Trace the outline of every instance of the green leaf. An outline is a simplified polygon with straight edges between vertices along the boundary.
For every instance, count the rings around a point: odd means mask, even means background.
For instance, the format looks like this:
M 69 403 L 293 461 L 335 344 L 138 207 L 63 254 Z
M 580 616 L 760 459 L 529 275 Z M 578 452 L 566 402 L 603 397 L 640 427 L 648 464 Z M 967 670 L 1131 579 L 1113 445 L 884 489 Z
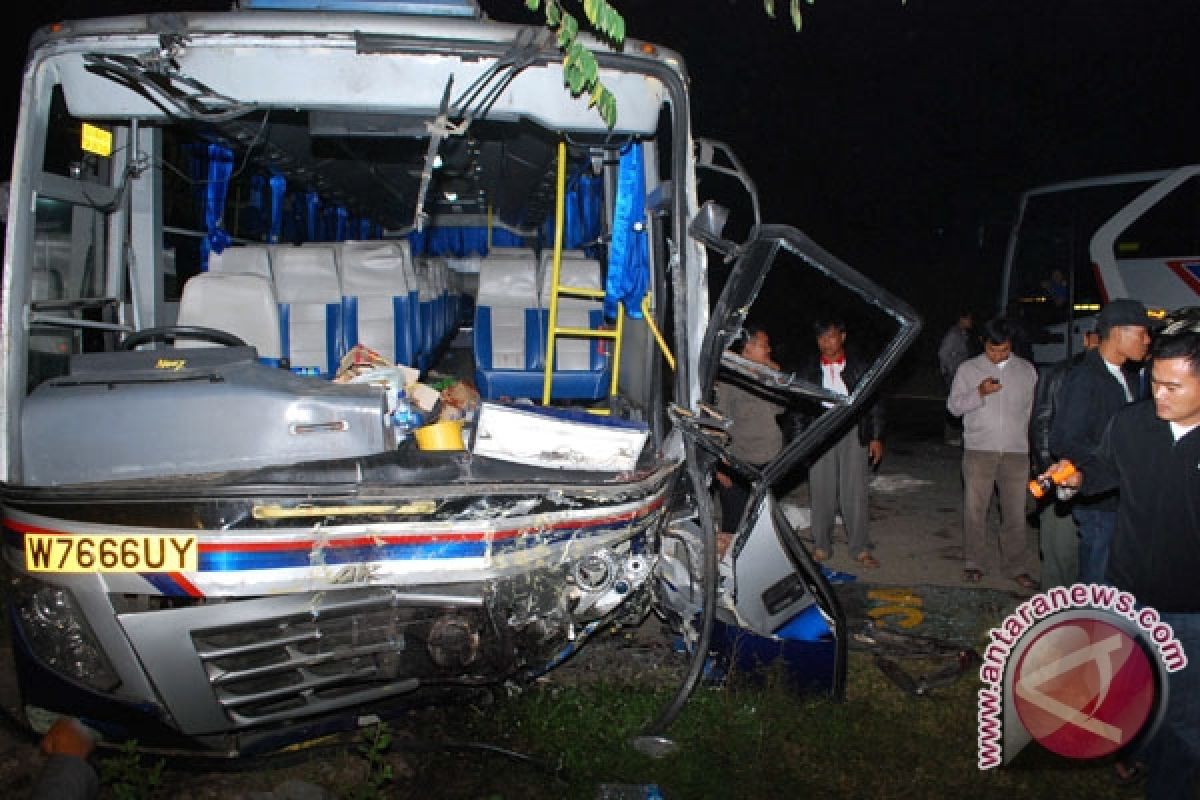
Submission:
M 564 62 L 564 79 L 573 96 L 577 96 L 583 91 L 583 77 L 582 72 L 577 63 L 571 63 L 569 66 Z
M 556 0 L 551 0 L 547 4 L 545 9 L 547 24 L 550 27 L 556 29 L 560 26 L 562 13 L 561 8 Z
M 775 15 L 775 4 L 774 0 L 764 0 L 764 11 L 768 17 L 774 19 Z
M 579 27 L 578 20 L 570 13 L 564 11 L 562 23 L 563 27 L 567 29 L 568 43 L 574 42 L 578 35 Z
M 801 32 L 803 24 L 803 19 L 800 6 L 800 0 L 790 0 L 790 16 L 795 31 Z M 812 4 L 813 0 L 808 0 L 809 4 Z
M 580 65 L 583 70 L 588 86 L 594 85 L 598 78 L 598 63 L 594 54 L 590 50 L 583 48 L 579 58 Z
M 536 12 L 540 6 L 540 0 L 525 0 L 525 5 L 528 10 L 532 12 Z
M 605 7 L 600 7 L 597 11 L 595 19 L 592 22 L 593 28 L 599 33 L 606 37 L 608 36 L 608 30 L 609 21 L 608 12 Z
M 617 104 L 615 96 L 601 85 L 600 88 L 602 94 L 598 104 L 600 113 L 602 118 L 610 129 L 614 128 L 618 117 L 617 112 Z
M 595 26 L 597 21 L 598 13 L 598 0 L 584 0 L 583 4 L 585 15 L 591 24 Z

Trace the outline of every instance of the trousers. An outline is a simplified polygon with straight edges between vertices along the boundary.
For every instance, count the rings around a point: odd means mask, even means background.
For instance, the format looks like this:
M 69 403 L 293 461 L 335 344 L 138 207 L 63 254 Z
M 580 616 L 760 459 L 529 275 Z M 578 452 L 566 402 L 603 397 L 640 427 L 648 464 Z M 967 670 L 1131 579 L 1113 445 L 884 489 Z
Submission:
M 841 513 L 847 534 L 850 556 L 855 557 L 874 548 L 869 539 L 868 484 L 868 449 L 860 443 L 857 430 L 852 428 L 815 462 L 809 469 L 809 480 L 812 530 L 815 546 L 832 554 L 832 532 L 837 513 Z
M 1161 613 L 1161 620 L 1170 625 L 1189 660 L 1185 668 L 1168 676 L 1168 701 L 1161 725 L 1146 747 L 1143 754 L 1148 766 L 1146 793 L 1147 800 L 1188 800 L 1195 797 L 1197 777 L 1200 772 L 1200 613 L 1174 613 Z
M 1111 543 L 1115 530 L 1116 512 L 1112 511 L 1075 508 L 1074 516 L 1079 528 L 1079 539 L 1078 543 L 1080 580 L 1086 583 L 1107 584 L 1106 571 Z
M 1071 586 L 1079 577 L 1079 541 L 1076 524 L 1071 513 L 1062 503 L 1050 502 L 1044 505 L 1039 513 L 1039 535 L 1041 554 L 1041 584 L 1043 588 L 1055 586 Z
M 1011 453 L 995 451 L 965 450 L 963 462 L 964 504 L 963 539 L 964 564 L 967 569 L 982 569 L 990 559 L 988 554 L 999 551 L 1000 566 L 1008 576 L 1016 576 L 1026 572 L 1027 530 L 1025 513 L 1026 489 L 1029 471 L 1029 459 L 1027 453 Z M 1001 521 L 997 541 L 990 544 L 987 528 L 987 515 L 994 492 L 998 496 Z

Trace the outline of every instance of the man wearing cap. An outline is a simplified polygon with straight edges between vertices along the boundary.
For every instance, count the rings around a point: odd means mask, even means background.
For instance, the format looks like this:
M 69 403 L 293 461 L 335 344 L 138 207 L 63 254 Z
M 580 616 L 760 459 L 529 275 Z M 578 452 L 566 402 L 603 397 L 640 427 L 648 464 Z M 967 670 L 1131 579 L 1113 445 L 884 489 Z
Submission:
M 1096 451 L 1108 424 L 1118 409 L 1142 397 L 1142 383 L 1138 371 L 1150 344 L 1150 328 L 1155 324 L 1142 303 L 1128 298 L 1119 298 L 1108 303 L 1097 316 L 1096 330 L 1100 337 L 1100 345 L 1085 354 L 1080 363 L 1069 370 L 1058 395 L 1051 429 L 1050 448 L 1056 458 L 1071 460 L 1083 473 L 1095 468 Z M 1104 583 L 1110 546 L 1116 522 L 1117 492 L 1112 490 L 1077 497 L 1073 513 L 1079 529 L 1079 578 L 1086 583 Z
M 1065 480 L 1064 485 L 1088 493 L 1106 487 L 1119 486 L 1120 498 L 1108 576 L 1112 585 L 1133 595 L 1146 608 L 1154 610 L 1160 621 L 1170 626 L 1187 659 L 1182 669 L 1169 674 L 1167 703 L 1159 728 L 1140 756 L 1149 765 L 1146 798 L 1195 798 L 1200 769 L 1200 591 L 1196 588 L 1200 566 L 1200 315 L 1190 314 L 1171 322 L 1155 340 L 1151 352 L 1152 402 L 1139 402 L 1116 412 L 1089 467 Z

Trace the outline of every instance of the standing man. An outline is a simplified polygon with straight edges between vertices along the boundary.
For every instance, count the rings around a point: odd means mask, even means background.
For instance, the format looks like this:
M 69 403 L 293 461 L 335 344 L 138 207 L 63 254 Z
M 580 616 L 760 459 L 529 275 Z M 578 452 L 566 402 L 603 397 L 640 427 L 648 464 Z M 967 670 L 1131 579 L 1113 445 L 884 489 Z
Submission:
M 1003 568 L 1025 590 L 1037 589 L 1037 582 L 1026 572 L 1026 489 L 1029 473 L 1029 450 L 1028 429 L 1037 375 L 1035 368 L 1026 360 L 1012 353 L 1013 332 L 1006 318 L 994 318 L 983 327 L 984 353 L 964 362 L 956 373 L 947 403 L 948 411 L 964 419 L 964 453 L 962 470 L 964 486 L 964 580 L 977 583 L 983 578 L 982 566 L 988 549 L 987 517 L 993 492 L 998 493 L 1001 516 L 999 547 Z
M 850 556 L 864 568 L 878 568 L 879 564 L 872 552 L 874 546 L 869 539 L 868 488 L 868 468 L 878 464 L 883 456 L 883 408 L 877 399 L 868 405 L 859 422 L 833 443 L 808 469 L 812 529 L 815 545 L 812 555 L 815 561 L 827 560 L 832 554 L 832 533 L 836 515 L 840 511 L 846 529 Z M 814 329 L 819 358 L 809 363 L 801 373 L 805 379 L 828 390 L 845 395 L 852 393 L 869 366 L 868 362 L 846 348 L 847 328 L 842 320 L 832 318 L 815 322 Z
M 761 466 L 776 456 L 783 446 L 783 434 L 776 418 L 784 409 L 782 405 L 757 393 L 727 381 L 719 381 L 716 386 L 718 408 L 731 422 L 730 452 L 739 459 L 755 466 Z M 717 538 L 718 557 L 723 555 L 742 516 L 749 497 L 749 487 L 730 471 L 718 466 L 716 475 L 721 503 L 721 523 Z M 731 349 L 747 360 L 779 371 L 779 365 L 773 360 L 769 334 L 760 325 L 749 323 L 744 326 L 744 335 Z
M 1051 428 L 1050 449 L 1056 457 L 1072 461 L 1080 471 L 1092 470 L 1094 455 L 1106 427 L 1119 408 L 1139 398 L 1141 382 L 1136 372 L 1126 369 L 1138 365 L 1146 356 L 1150 342 L 1149 331 L 1153 323 L 1142 303 L 1128 298 L 1119 298 L 1108 303 L 1099 313 L 1095 326 L 1101 340 L 1097 348 L 1085 354 L 1080 364 L 1068 372 L 1058 396 Z M 1079 530 L 1079 579 L 1087 583 L 1103 583 L 1115 524 L 1118 500 L 1115 488 L 1075 497 L 1073 515 Z
M 1043 588 L 1072 585 L 1079 577 L 1079 548 L 1077 528 L 1068 502 L 1060 500 L 1051 493 L 1043 499 L 1039 516 L 1039 533 L 1041 557 L 1041 584 Z M 1039 376 L 1030 424 L 1030 440 L 1035 472 L 1043 473 L 1057 460 L 1050 445 L 1051 428 L 1055 413 L 1058 394 L 1069 370 L 1082 362 L 1086 353 L 1099 345 L 1099 336 L 1094 330 L 1083 333 L 1083 351 L 1043 369 Z
M 949 391 L 958 367 L 971 356 L 971 338 L 975 319 L 970 311 L 962 311 L 955 322 L 943 336 L 938 349 L 938 363 L 945 387 Z M 961 424 L 957 418 L 947 412 L 944 433 L 945 443 L 956 447 L 962 444 L 961 433 Z
M 1153 402 L 1143 402 L 1118 410 L 1084 470 L 1066 483 L 1090 495 L 1117 486 L 1119 498 L 1107 576 L 1112 585 L 1133 595 L 1139 604 L 1154 609 L 1173 631 L 1189 661 L 1186 666 L 1168 677 L 1169 699 L 1161 725 L 1144 754 L 1148 767 L 1147 798 L 1192 798 L 1200 768 L 1200 586 L 1196 583 L 1200 570 L 1200 319 L 1184 320 L 1167 327 L 1153 345 L 1151 370 Z

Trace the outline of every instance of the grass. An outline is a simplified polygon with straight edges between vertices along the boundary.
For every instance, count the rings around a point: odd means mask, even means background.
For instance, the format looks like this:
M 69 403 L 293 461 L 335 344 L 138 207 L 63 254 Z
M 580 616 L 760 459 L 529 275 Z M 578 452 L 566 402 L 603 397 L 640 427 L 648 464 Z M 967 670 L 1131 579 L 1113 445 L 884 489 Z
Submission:
M 396 786 L 397 795 L 503 799 L 528 798 L 594 798 L 599 783 L 656 783 L 667 798 L 788 798 L 796 796 L 898 798 L 1113 798 L 1132 796 L 1112 783 L 1112 761 L 1074 762 L 1030 746 L 1008 767 L 981 773 L 976 766 L 976 681 L 972 673 L 922 699 L 904 694 L 875 668 L 868 653 L 852 652 L 846 702 L 795 695 L 775 675 L 763 686 L 734 686 L 721 690 L 699 688 L 669 733 L 681 747 L 674 755 L 656 761 L 633 750 L 628 741 L 667 701 L 671 693 L 623 685 L 543 686 L 446 720 L 447 730 L 457 729 L 456 738 L 466 737 L 538 757 L 559 769 L 557 778 L 531 764 L 495 755 L 441 753 L 422 757 L 413 780 Z M 908 661 L 904 667 L 917 672 L 921 665 Z

